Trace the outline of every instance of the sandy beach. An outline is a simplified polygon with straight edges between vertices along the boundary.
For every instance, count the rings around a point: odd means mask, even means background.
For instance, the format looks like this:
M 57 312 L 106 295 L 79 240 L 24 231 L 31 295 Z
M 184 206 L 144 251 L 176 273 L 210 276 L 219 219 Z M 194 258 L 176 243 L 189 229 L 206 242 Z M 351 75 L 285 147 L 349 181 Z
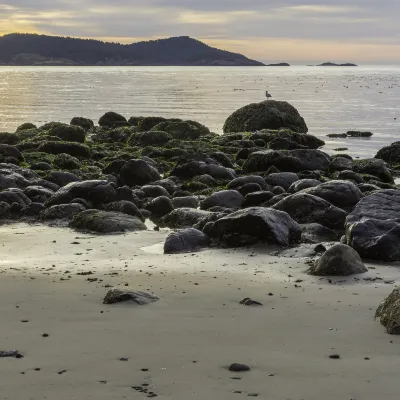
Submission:
M 396 266 L 366 264 L 371 270 L 362 276 L 330 280 L 306 275 L 306 259 L 273 257 L 263 247 L 234 250 L 216 249 L 185 255 L 162 255 L 160 246 L 168 233 L 149 231 L 122 235 L 98 236 L 79 234 L 68 229 L 18 224 L 0 227 L 1 242 L 0 279 L 1 350 L 16 349 L 24 355 L 22 359 L 0 358 L 1 398 L 5 400 L 30 399 L 83 400 L 142 399 L 153 396 L 162 399 L 231 399 L 256 396 L 261 399 L 286 400 L 369 400 L 398 398 L 398 372 L 400 368 L 400 338 L 386 334 L 383 327 L 373 319 L 378 304 L 393 290 L 400 275 Z M 161 301 L 144 307 L 130 304 L 103 305 L 102 300 L 110 287 L 125 287 L 149 291 L 161 297 Z M 236 361 L 251 366 L 251 372 L 234 373 L 225 368 Z M 264 307 L 249 307 L 238 304 L 246 296 L 264 303 Z M 339 354 L 341 359 L 330 359 L 333 354 Z

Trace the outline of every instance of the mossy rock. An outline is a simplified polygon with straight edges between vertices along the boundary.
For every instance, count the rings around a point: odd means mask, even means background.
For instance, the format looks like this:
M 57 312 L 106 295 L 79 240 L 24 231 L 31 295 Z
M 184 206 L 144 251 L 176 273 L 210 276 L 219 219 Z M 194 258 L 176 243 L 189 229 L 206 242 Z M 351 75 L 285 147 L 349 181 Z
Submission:
M 188 121 L 166 121 L 160 123 L 152 128 L 152 131 L 163 131 L 169 133 L 174 139 L 183 140 L 195 140 L 206 134 L 205 133 L 204 130 L 199 127 L 197 123 L 192 123 Z
M 80 117 L 75 117 L 71 119 L 70 125 L 71 125 L 80 127 L 85 130 L 89 130 L 93 128 L 94 128 L 94 123 L 91 119 Z
M 84 143 L 86 135 L 85 130 L 79 126 L 69 125 L 57 122 L 53 122 L 46 124 L 40 128 L 44 133 L 42 134 L 59 138 L 64 141 L 73 142 Z
M 22 131 L 34 129 L 37 129 L 37 126 L 31 123 L 25 123 L 21 125 L 16 129 L 16 131 L 17 133 Z
M 248 131 L 253 132 L 265 129 L 273 129 L 277 130 L 283 128 L 287 128 L 294 132 L 307 133 L 308 129 L 304 120 L 293 106 L 284 101 L 269 100 L 259 103 L 254 103 L 241 108 L 233 113 L 226 121 L 223 128 L 223 132 L 243 132 Z
M 386 329 L 388 334 L 400 334 L 400 288 L 396 288 L 384 301 L 378 308 L 376 312 L 375 316 Z
M 389 146 L 384 147 L 378 151 L 378 152 L 375 157 L 375 158 L 384 160 L 386 162 L 390 165 L 400 164 L 400 141 L 393 143 Z
M 15 134 L 14 133 L 0 132 L 0 144 L 4 144 L 13 145 L 17 144 L 20 140 L 20 138 Z
M 91 141 L 94 143 L 101 143 L 114 144 L 120 147 L 120 144 L 126 143 L 129 137 L 136 132 L 136 128 L 129 126 L 123 126 L 125 127 L 120 127 L 109 129 L 103 128 L 95 131 L 95 132 L 91 137 Z
M 70 170 L 80 169 L 81 165 L 80 161 L 76 158 L 68 154 L 62 153 L 55 156 L 54 161 L 54 165 L 61 169 Z
M 127 142 L 127 146 L 154 146 L 159 147 L 163 146 L 173 139 L 171 135 L 165 132 L 161 131 L 149 131 L 147 132 L 135 133 L 130 136 Z
M 53 164 L 55 156 L 42 152 L 23 152 L 23 156 L 24 156 L 26 162 L 30 165 L 41 163 Z
M 117 113 L 113 112 L 106 112 L 99 120 L 99 125 L 103 127 L 110 127 L 110 128 L 129 125 L 129 124 L 125 117 Z
M 137 127 L 139 132 L 146 132 L 152 130 L 152 128 L 159 124 L 159 123 L 167 121 L 167 119 L 162 117 L 143 117 L 142 119 L 138 121 Z
M 89 147 L 80 143 L 62 142 L 47 141 L 43 143 L 38 147 L 38 151 L 55 155 L 64 153 L 76 157 L 90 158 L 91 152 Z
M 32 129 L 28 129 L 17 131 L 16 133 L 20 141 L 30 140 L 31 139 L 43 132 L 37 128 L 30 128 Z

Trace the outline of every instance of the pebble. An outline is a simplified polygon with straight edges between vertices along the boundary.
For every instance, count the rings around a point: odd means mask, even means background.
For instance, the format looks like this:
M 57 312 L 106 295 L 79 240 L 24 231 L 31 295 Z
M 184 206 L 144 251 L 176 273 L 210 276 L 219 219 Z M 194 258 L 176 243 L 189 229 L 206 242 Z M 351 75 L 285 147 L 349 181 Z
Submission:
M 229 366 L 229 371 L 238 372 L 243 372 L 250 371 L 250 367 L 244 364 L 236 363 L 234 363 Z

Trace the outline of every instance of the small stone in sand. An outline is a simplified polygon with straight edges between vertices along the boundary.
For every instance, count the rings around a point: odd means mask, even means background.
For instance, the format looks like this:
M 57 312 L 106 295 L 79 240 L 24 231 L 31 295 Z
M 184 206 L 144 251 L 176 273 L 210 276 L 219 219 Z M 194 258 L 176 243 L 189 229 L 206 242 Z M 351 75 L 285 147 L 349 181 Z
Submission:
M 0 351 L 0 358 L 23 358 L 23 355 L 21 354 L 16 350 L 10 350 L 8 351 Z
M 41 335 L 43 336 L 41 337 L 47 338 L 45 337 L 49 337 L 49 334 L 45 333 Z
M 340 359 L 341 358 L 340 355 L 336 354 L 332 354 L 334 355 L 330 355 L 329 358 L 332 359 Z
M 250 367 L 244 364 L 236 363 L 234 363 L 229 366 L 229 371 L 237 372 L 241 372 L 250 371 Z
M 257 301 L 250 298 L 244 298 L 244 299 L 240 301 L 240 304 L 247 306 L 263 306 L 263 304 Z

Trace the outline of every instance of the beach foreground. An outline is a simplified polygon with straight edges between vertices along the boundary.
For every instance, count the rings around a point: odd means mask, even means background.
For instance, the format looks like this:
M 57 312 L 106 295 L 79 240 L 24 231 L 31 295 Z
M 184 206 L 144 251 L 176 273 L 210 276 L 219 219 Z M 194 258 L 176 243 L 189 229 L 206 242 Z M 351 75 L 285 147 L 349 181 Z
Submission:
M 368 264 L 369 272 L 360 276 L 329 280 L 306 275 L 306 259 L 274 257 L 266 254 L 265 248 L 232 250 L 214 249 L 194 254 L 161 255 L 162 244 L 168 232 L 145 232 L 106 236 L 84 235 L 66 229 L 17 224 L 1 226 L 2 249 L 0 280 L 1 350 L 16 349 L 24 355 L 22 359 L 0 358 L 1 398 L 5 400 L 141 399 L 157 395 L 162 399 L 232 399 L 258 395 L 262 399 L 284 400 L 393 399 L 398 398 L 398 372 L 400 368 L 400 337 L 388 335 L 380 324 L 373 320 L 378 305 L 393 289 L 400 274 L 396 267 Z M 108 290 L 106 286 L 123 287 L 127 284 L 133 289 L 151 291 L 162 298 L 159 302 L 145 306 L 129 304 L 103 305 L 102 301 Z M 251 366 L 251 371 L 239 374 L 228 371 L 226 367 L 235 361 Z M 264 303 L 264 307 L 248 307 L 238 304 L 246 296 Z M 341 359 L 330 359 L 336 353 Z M 91 271 L 93 275 L 77 275 Z

